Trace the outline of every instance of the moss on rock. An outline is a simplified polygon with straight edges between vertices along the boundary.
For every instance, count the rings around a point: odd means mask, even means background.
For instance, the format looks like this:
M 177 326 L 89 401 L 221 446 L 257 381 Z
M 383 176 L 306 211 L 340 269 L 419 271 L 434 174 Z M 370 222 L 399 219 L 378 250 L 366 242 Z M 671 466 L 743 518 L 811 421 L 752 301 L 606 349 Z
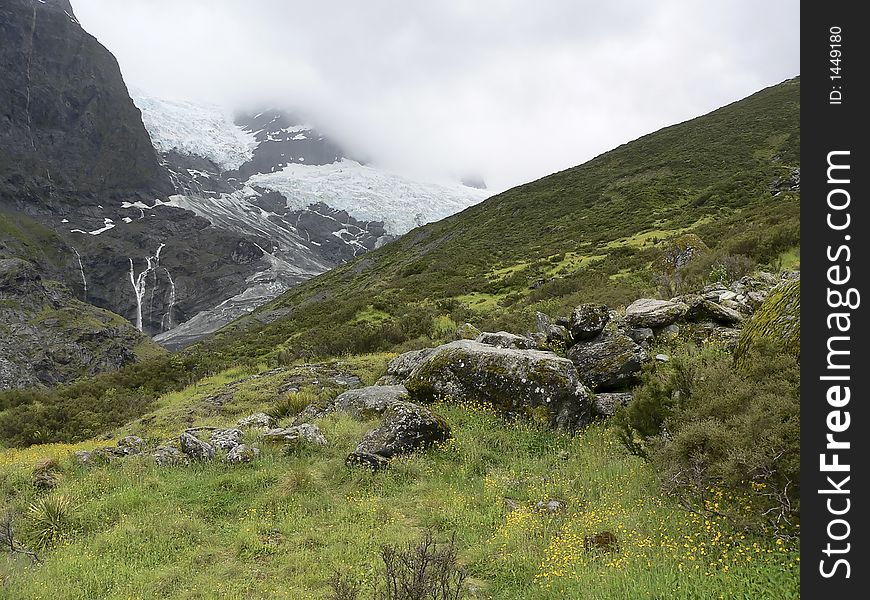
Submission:
M 744 325 L 735 353 L 735 357 L 738 363 L 751 347 L 764 340 L 768 340 L 782 347 L 799 360 L 800 356 L 800 279 L 785 282 L 773 289 L 751 318 Z

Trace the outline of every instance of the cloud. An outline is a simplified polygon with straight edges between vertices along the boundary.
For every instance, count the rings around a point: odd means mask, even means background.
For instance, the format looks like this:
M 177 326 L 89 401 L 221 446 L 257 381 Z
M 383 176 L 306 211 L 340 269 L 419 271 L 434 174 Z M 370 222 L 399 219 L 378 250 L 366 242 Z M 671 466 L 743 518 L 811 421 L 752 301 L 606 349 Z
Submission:
M 503 189 L 583 162 L 608 149 L 669 124 L 692 118 L 799 73 L 799 0 L 697 2 L 693 0 L 594 2 L 586 0 L 495 0 L 423 2 L 376 0 L 321 3 L 278 0 L 73 0 L 80 22 L 117 56 L 127 83 L 162 97 L 208 101 L 232 108 L 278 105 L 297 109 L 346 146 L 386 165 L 427 175 L 481 173 L 495 189 Z

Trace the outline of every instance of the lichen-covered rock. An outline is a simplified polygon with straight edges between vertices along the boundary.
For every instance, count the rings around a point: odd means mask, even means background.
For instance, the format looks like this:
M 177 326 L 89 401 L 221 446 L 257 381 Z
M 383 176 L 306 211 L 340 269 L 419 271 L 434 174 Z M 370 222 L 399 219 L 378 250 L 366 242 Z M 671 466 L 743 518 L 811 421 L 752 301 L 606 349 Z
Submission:
M 228 429 L 220 429 L 213 431 L 210 437 L 210 442 L 212 446 L 221 450 L 228 451 L 241 444 L 242 434 L 241 430 L 234 428 Z
M 569 352 L 569 358 L 576 366 L 582 380 L 596 390 L 613 390 L 626 387 L 635 382 L 645 362 L 649 361 L 649 357 L 645 350 L 624 334 L 605 332 L 594 340 L 573 346 Z
M 610 313 L 608 307 L 603 304 L 581 304 L 574 309 L 571 314 L 569 330 L 572 338 L 575 343 L 592 339 L 599 335 L 610 320 Z
M 320 428 L 313 424 L 307 423 L 292 426 L 292 427 L 272 429 L 264 432 L 260 436 L 263 441 L 283 443 L 294 445 L 308 444 L 316 446 L 326 446 L 328 443 Z
M 608 417 L 614 415 L 617 409 L 622 406 L 626 406 L 633 398 L 632 392 L 613 392 L 609 393 L 596 393 L 593 402 L 593 411 L 599 416 Z
M 573 430 L 589 421 L 590 394 L 580 380 L 577 370 L 571 362 L 550 352 L 499 348 L 472 341 L 458 341 L 437 348 L 430 357 L 413 371 L 406 384 L 413 400 L 427 402 L 439 400 L 482 402 L 508 414 L 524 414 L 559 430 Z
M 378 385 L 396 385 L 404 382 L 416 366 L 422 362 L 433 352 L 434 348 L 427 348 L 419 350 L 411 351 L 401 354 L 389 362 L 387 367 L 385 376 L 378 381 Z
M 183 453 L 173 446 L 157 446 L 150 454 L 155 463 L 159 466 L 172 466 L 186 464 L 188 460 L 184 453 Z
M 681 299 L 688 307 L 685 317 L 686 320 L 693 322 L 711 321 L 725 325 L 736 325 L 743 321 L 743 315 L 733 308 L 728 307 L 700 296 L 694 296 Z
M 236 423 L 239 428 L 262 429 L 270 429 L 277 426 L 277 420 L 272 416 L 262 412 L 259 412 L 243 418 Z
M 634 327 L 646 327 L 654 329 L 664 327 L 674 323 L 686 314 L 688 307 L 681 302 L 643 298 L 635 301 L 626 308 L 625 315 L 625 322 Z
M 355 450 L 346 459 L 347 465 L 364 465 L 374 469 L 381 469 L 395 456 L 410 454 L 415 451 L 448 440 L 451 434 L 449 426 L 443 418 L 427 408 L 408 402 L 395 402 L 388 409 L 381 424 L 376 428 L 367 432 Z
M 187 432 L 183 432 L 179 439 L 180 446 L 182 452 L 195 461 L 207 461 L 213 459 L 215 455 L 214 447 L 207 443 L 202 441 L 191 433 Z
M 531 336 L 539 346 L 556 344 L 565 347 L 570 343 L 571 337 L 567 327 L 560 324 L 554 324 L 548 315 L 540 312 L 536 312 L 536 335 Z
M 144 451 L 145 447 L 145 441 L 140 437 L 131 435 L 121 438 L 117 443 L 118 449 L 126 455 L 138 454 Z
M 695 258 L 710 251 L 709 247 L 696 234 L 688 233 L 676 236 L 664 242 L 662 255 L 659 265 L 661 270 L 666 273 L 672 273 L 684 267 Z
M 480 329 L 469 323 L 464 323 L 457 328 L 455 332 L 455 339 L 458 340 L 466 340 L 464 339 L 472 340 L 476 339 L 481 333 Z
M 536 349 L 536 343 L 531 338 L 502 331 L 497 333 L 484 332 L 476 338 L 477 342 L 503 348 L 516 349 Z
M 313 403 L 307 407 L 298 415 L 296 422 L 302 424 L 306 423 L 313 419 L 320 418 L 335 412 L 345 412 L 357 419 L 366 420 L 381 416 L 390 405 L 397 401 L 405 401 L 409 400 L 408 390 L 402 385 L 391 385 L 389 386 L 373 386 L 349 390 L 339 395 L 331 402 L 324 404 Z
M 800 279 L 785 282 L 773 289 L 765 300 L 756 310 L 752 317 L 744 323 L 735 354 L 738 362 L 753 345 L 763 340 L 769 340 L 785 349 L 799 360 L 800 356 Z
M 244 444 L 238 444 L 229 450 L 224 459 L 227 464 L 240 464 L 253 462 L 258 457 L 260 452 L 258 448 Z

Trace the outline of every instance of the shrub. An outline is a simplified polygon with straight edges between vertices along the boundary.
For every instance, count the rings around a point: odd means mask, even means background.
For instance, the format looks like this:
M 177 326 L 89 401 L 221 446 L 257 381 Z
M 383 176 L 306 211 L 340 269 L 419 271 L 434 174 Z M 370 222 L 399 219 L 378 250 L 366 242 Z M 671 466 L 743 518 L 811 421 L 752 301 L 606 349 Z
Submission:
M 654 367 L 646 372 L 632 402 L 617 415 L 617 427 L 623 442 L 629 450 L 649 460 L 660 474 L 665 491 L 677 498 L 689 510 L 725 515 L 747 529 L 759 531 L 771 529 L 780 536 L 794 532 L 799 514 L 800 470 L 799 459 L 799 366 L 793 355 L 770 343 L 761 342 L 748 350 L 738 367 L 729 354 L 718 349 L 685 347 L 673 353 L 671 363 Z
M 68 497 L 60 495 L 43 497 L 32 503 L 28 509 L 28 514 L 34 540 L 34 545 L 38 548 L 43 549 L 51 547 L 59 542 L 72 532 L 72 507 Z
M 466 572 L 457 562 L 457 550 L 455 544 L 455 534 L 446 544 L 438 545 L 431 531 L 427 531 L 418 543 L 409 543 L 403 547 L 392 545 L 384 545 L 381 553 L 385 569 L 385 583 L 376 596 L 381 600 L 458 600 L 462 595 Z

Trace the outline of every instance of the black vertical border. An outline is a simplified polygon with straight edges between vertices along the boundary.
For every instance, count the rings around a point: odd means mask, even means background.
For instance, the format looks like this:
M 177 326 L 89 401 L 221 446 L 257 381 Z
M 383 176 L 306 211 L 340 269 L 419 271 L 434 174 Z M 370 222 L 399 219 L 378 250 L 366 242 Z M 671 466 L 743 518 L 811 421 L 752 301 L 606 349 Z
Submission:
M 801 7 L 801 232 L 802 300 L 801 323 L 801 462 L 801 587 L 803 599 L 832 598 L 843 600 L 870 595 L 870 561 L 867 550 L 870 543 L 866 513 L 870 509 L 867 462 L 870 457 L 870 430 L 867 381 L 870 377 L 870 339 L 867 335 L 867 314 L 870 309 L 870 292 L 864 284 L 870 264 L 866 246 L 870 231 L 866 180 L 870 177 L 867 155 L 868 115 L 870 111 L 866 89 L 869 63 L 866 59 L 870 22 L 859 17 L 859 8 L 867 8 L 863 3 L 842 0 L 838 2 L 804 2 Z M 851 449 L 840 452 L 840 462 L 849 464 L 850 511 L 842 517 L 850 523 L 849 537 L 841 542 L 830 541 L 833 547 L 851 545 L 847 554 L 826 556 L 828 522 L 838 517 L 829 514 L 825 501 L 833 496 L 818 493 L 830 487 L 826 479 L 829 474 L 841 481 L 840 474 L 820 472 L 820 454 L 826 452 L 827 417 L 830 410 L 826 396 L 830 383 L 819 379 L 826 374 L 828 336 L 839 334 L 828 331 L 827 314 L 842 311 L 851 312 L 851 333 L 849 347 L 851 401 L 847 407 L 851 420 L 850 428 L 836 437 L 851 442 Z M 827 193 L 835 187 L 827 182 L 828 152 L 848 150 L 851 179 L 849 184 L 851 225 L 848 231 L 834 231 L 828 227 Z M 862 294 L 861 305 L 855 310 L 829 308 L 827 300 L 829 259 L 828 246 L 835 250 L 844 243 L 851 247 L 851 261 L 845 264 L 851 267 L 851 281 L 840 288 L 856 287 Z M 830 28 L 842 28 L 841 80 L 832 79 Z M 847 559 L 852 570 L 847 580 L 842 564 L 834 577 L 824 578 L 820 572 L 820 561 L 824 559 L 829 570 L 838 556 Z M 842 91 L 842 104 L 830 103 L 830 91 Z M 841 523 L 833 531 L 839 536 L 844 529 Z M 837 496 L 835 508 L 843 502 L 844 496 Z

